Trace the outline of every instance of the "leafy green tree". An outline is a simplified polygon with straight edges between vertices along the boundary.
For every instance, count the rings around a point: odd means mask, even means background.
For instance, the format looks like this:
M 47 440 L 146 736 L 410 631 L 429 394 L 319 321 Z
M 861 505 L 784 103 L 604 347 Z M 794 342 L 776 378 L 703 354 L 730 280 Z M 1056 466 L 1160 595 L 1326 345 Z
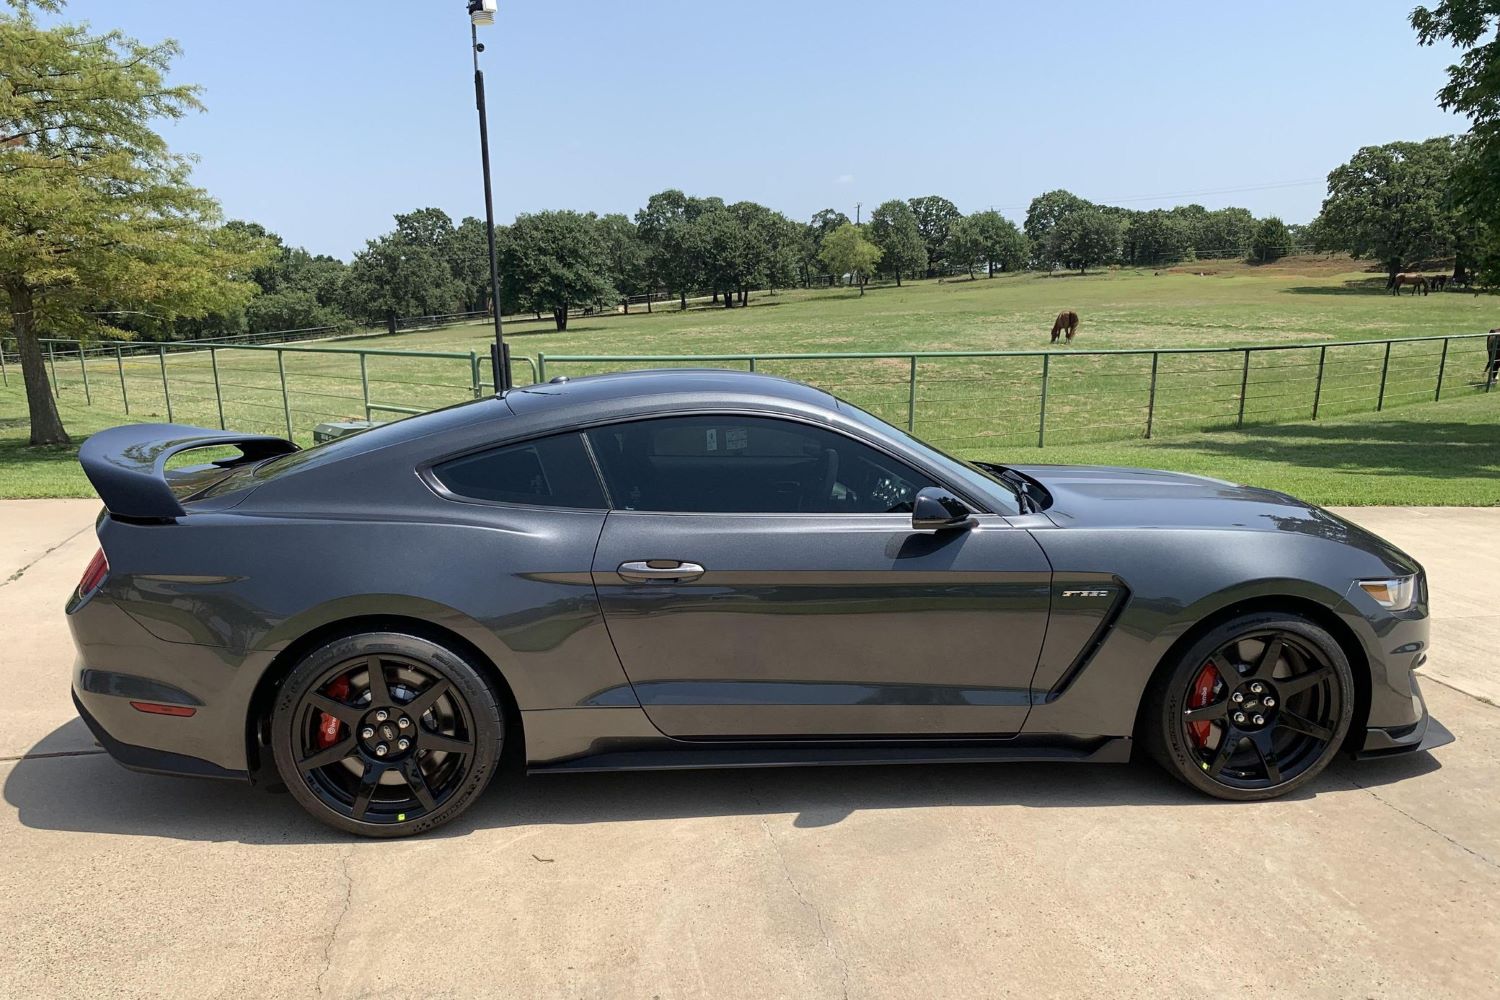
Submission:
M 828 235 L 840 227 L 852 223 L 846 214 L 832 209 L 825 209 L 816 213 L 805 227 L 801 249 L 800 268 L 804 287 L 810 285 L 813 278 L 823 271 L 820 255 L 824 241 Z M 831 284 L 835 277 L 829 274 L 829 281 Z
M 702 214 L 693 223 L 695 234 L 694 245 L 698 248 L 700 273 L 709 288 L 720 296 L 725 308 L 733 308 L 737 294 L 748 287 L 756 279 L 756 255 L 750 232 L 743 219 L 743 208 L 738 212 L 732 208 L 715 206 Z
M 1030 251 L 1027 239 L 1017 226 L 998 212 L 988 210 L 974 213 L 956 223 L 951 232 L 950 252 L 953 263 L 968 268 L 971 278 L 976 264 L 986 264 L 988 276 L 992 278 L 996 270 L 1015 271 L 1023 269 L 1028 262 Z
M 31 445 L 65 444 L 69 441 L 51 392 L 39 339 L 41 334 L 86 338 L 121 330 L 109 321 L 116 314 L 143 311 L 168 319 L 240 310 L 257 288 L 249 275 L 272 255 L 269 243 L 219 225 L 218 204 L 189 182 L 190 162 L 172 151 L 151 125 L 200 109 L 196 87 L 166 83 L 176 43 L 144 44 L 115 31 L 95 35 L 83 24 L 39 25 L 26 3 L 13 3 L 14 13 L 0 14 L 0 292 L 6 307 L 1 320 L 17 340 L 28 403 Z M 40 5 L 55 12 L 60 3 Z
M 1281 219 L 1273 216 L 1262 220 L 1255 229 L 1249 256 L 1252 261 L 1258 263 L 1268 263 L 1279 259 L 1287 254 L 1289 239 L 1288 228 Z
M 879 205 L 871 214 L 868 230 L 869 238 L 881 251 L 881 264 L 887 273 L 893 274 L 899 288 L 903 275 L 920 276 L 927 268 L 928 260 L 923 235 L 919 228 L 917 216 L 910 205 L 894 198 Z M 949 237 L 948 225 L 944 224 L 943 239 L 945 246 Z
M 598 221 L 598 232 L 603 243 L 608 261 L 608 275 L 613 286 L 620 296 L 624 311 L 628 315 L 630 297 L 649 293 L 650 289 L 646 247 L 640 237 L 637 227 L 626 215 L 616 213 L 603 215 Z M 648 298 L 646 311 L 651 312 L 651 304 Z
M 462 311 L 477 312 L 490 310 L 492 293 L 488 239 L 483 220 L 470 216 L 463 219 L 443 241 L 443 253 L 447 260 L 450 271 L 460 290 L 460 307 Z
M 452 225 L 446 214 L 434 208 L 396 215 L 396 230 L 368 241 L 365 250 L 356 253 L 345 285 L 350 313 L 367 322 L 382 322 L 392 317 L 424 316 L 456 313 L 465 302 L 466 288 L 455 276 L 451 260 Z
M 701 268 L 702 252 L 696 241 L 701 232 L 692 225 L 705 211 L 724 207 L 721 199 L 691 197 L 674 188 L 651 196 L 645 208 L 637 212 L 635 221 L 641 238 L 647 248 L 647 263 L 650 282 L 653 287 L 662 287 L 679 297 L 681 309 L 687 309 L 687 294 L 697 289 L 703 279 Z
M 1086 274 L 1087 268 L 1118 259 L 1121 248 L 1123 225 L 1119 218 L 1096 207 L 1089 207 L 1064 216 L 1048 232 L 1047 259 L 1067 268 L 1075 268 Z
M 1410 263 L 1449 255 L 1454 252 L 1457 220 L 1448 190 L 1457 160 L 1455 141 L 1449 136 L 1418 142 L 1400 142 L 1361 148 L 1349 162 L 1334 169 L 1328 176 L 1328 195 L 1323 203 L 1321 217 L 1328 245 L 1360 257 L 1377 259 L 1392 277 Z
M 1029 205 L 1024 225 L 1024 232 L 1035 252 L 1044 256 L 1052 245 L 1050 238 L 1052 229 L 1063 219 L 1072 214 L 1094 207 L 1091 203 L 1065 190 L 1061 189 L 1047 192 L 1034 198 Z M 1040 263 L 1055 265 L 1061 262 L 1042 257 Z
M 1248 253 L 1257 223 L 1252 213 L 1245 208 L 1230 207 L 1206 213 L 1203 217 L 1191 244 L 1198 258 L 1239 258 Z
M 928 276 L 933 276 L 954 262 L 950 260 L 950 243 L 953 227 L 964 217 L 955 204 L 939 195 L 911 198 L 908 203 L 914 215 L 922 240 L 926 261 L 924 266 Z
M 879 264 L 881 259 L 881 249 L 863 237 L 862 227 L 846 222 L 830 233 L 824 240 L 820 255 L 821 262 L 836 276 L 847 275 L 853 283 L 858 285 L 862 297 L 869 276 Z
M 1124 231 L 1123 242 L 1123 254 L 1126 261 L 1137 266 L 1152 267 L 1174 263 L 1184 258 L 1192 247 L 1191 231 L 1187 222 L 1168 211 L 1158 209 L 1132 213 Z
M 567 330 L 568 311 L 574 306 L 604 306 L 617 300 L 617 292 L 609 280 L 610 260 L 596 217 L 572 211 L 546 211 L 519 215 L 508 229 L 502 271 L 502 281 L 514 287 L 516 300 L 528 311 L 552 313 L 557 331 Z

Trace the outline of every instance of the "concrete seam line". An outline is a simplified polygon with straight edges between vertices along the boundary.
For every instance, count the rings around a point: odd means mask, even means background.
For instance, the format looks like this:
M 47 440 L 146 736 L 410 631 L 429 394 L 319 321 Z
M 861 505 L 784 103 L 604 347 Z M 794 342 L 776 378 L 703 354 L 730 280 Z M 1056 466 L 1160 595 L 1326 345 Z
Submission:
M 18 755 L 0 756 L 0 763 L 7 762 L 15 762 L 27 760 L 47 759 L 97 755 L 105 753 L 103 749 L 34 753 L 29 753 Z
M 1467 846 L 1454 838 L 1419 819 L 1380 795 L 1371 788 L 1360 784 L 1352 779 L 1345 778 L 1353 787 L 1367 792 L 1378 802 L 1395 811 L 1412 822 L 1493 868 L 1500 870 L 1500 864 L 1486 855 Z
M 48 548 L 33 560 L 13 573 L 6 579 L 0 582 L 0 587 L 4 587 L 20 579 L 27 571 L 49 555 L 89 529 L 90 525 L 79 529 L 54 545 Z
M 1450 681 L 1441 678 L 1431 673 L 1421 673 L 1421 679 L 1430 680 L 1437 684 L 1492 707 L 1500 707 L 1495 701 L 1484 695 L 1467 690 Z

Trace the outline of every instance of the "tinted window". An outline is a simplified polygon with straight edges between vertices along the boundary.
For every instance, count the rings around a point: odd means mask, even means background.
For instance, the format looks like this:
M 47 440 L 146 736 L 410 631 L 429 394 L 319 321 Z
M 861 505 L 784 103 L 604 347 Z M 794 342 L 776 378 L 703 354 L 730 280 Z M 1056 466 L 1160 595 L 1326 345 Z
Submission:
M 602 510 L 606 505 L 596 474 L 579 435 L 567 434 L 508 446 L 448 461 L 432 468 L 433 474 L 449 491 L 463 497 L 499 502 Z
M 727 416 L 698 416 L 638 421 L 588 431 L 590 442 L 603 470 L 614 509 L 648 511 L 764 513 L 864 513 L 909 512 L 915 492 L 935 483 L 906 465 L 844 435 L 809 425 L 767 418 Z

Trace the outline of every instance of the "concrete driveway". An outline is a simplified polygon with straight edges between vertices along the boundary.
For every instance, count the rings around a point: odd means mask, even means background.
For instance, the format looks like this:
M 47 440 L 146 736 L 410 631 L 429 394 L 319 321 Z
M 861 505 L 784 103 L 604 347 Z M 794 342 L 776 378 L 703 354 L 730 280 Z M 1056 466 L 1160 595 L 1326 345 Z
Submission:
M 392 843 L 349 840 L 305 818 L 289 798 L 225 784 L 134 775 L 98 753 L 67 699 L 71 650 L 60 607 L 94 549 L 92 501 L 0 501 L 0 644 L 8 661 L 0 713 L 0 895 L 0 995 L 49 996 L 981 997 L 1163 996 L 1500 997 L 1500 673 L 1493 666 L 1500 643 L 1500 510 L 1360 509 L 1345 511 L 1423 561 L 1433 581 L 1434 648 L 1424 687 L 1431 709 L 1459 739 L 1434 754 L 1331 767 L 1308 792 L 1277 802 L 1234 806 L 1201 799 L 1151 766 L 957 766 L 552 776 L 501 775 L 478 806 L 437 836 Z

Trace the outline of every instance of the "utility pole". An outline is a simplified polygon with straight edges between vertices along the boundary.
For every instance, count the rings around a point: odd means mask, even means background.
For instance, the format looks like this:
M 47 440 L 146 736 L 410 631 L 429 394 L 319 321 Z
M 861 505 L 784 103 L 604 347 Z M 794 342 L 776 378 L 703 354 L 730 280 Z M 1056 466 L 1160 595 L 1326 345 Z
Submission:
M 856 202 L 856 225 L 860 224 L 861 213 L 862 203 Z
M 466 7 L 470 16 L 476 102 L 479 125 L 491 286 L 491 303 L 494 320 L 495 343 L 492 348 L 492 367 L 494 384 L 497 394 L 511 387 L 509 352 L 503 340 L 498 257 L 495 236 L 495 227 L 490 165 L 484 80 L 477 58 L 484 48 L 477 38 L 477 26 L 493 24 L 497 0 L 467 0 Z

